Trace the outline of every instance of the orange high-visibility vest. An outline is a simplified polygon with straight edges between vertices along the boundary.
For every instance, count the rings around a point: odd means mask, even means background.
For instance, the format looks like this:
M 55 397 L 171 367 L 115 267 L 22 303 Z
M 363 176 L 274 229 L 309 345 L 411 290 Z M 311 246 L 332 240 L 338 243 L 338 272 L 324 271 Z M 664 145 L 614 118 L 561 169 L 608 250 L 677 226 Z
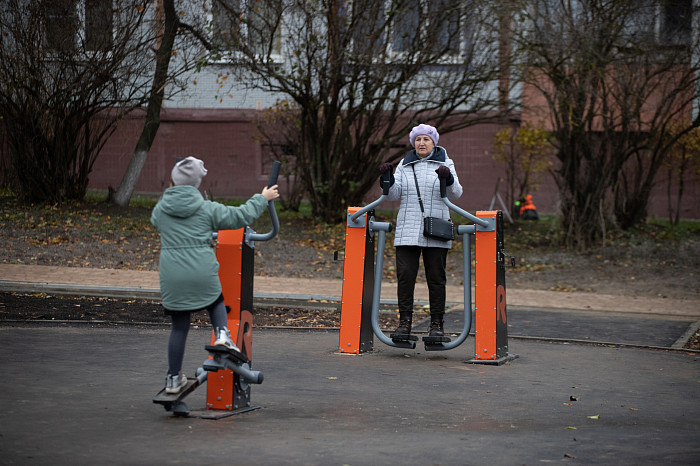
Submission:
M 521 217 L 525 211 L 528 210 L 536 210 L 536 208 L 533 202 L 532 201 L 532 195 L 527 195 L 525 196 L 525 200 L 521 203 L 520 212 Z

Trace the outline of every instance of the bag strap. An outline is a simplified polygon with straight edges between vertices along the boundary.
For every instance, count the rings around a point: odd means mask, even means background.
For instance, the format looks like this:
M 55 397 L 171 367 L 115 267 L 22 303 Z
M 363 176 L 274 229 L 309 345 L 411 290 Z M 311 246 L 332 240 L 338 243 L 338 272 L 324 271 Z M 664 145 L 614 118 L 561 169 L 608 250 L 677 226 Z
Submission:
M 417 178 L 415 171 L 415 167 L 416 166 L 412 165 L 413 172 L 415 184 L 417 192 L 418 199 L 420 206 L 421 211 L 424 216 L 424 208 L 419 188 Z

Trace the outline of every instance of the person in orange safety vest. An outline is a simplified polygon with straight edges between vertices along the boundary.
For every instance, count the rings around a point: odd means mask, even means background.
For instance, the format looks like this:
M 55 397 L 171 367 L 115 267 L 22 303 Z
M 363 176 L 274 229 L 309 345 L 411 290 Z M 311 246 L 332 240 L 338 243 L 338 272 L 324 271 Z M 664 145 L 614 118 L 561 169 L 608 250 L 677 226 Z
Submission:
M 519 203 L 520 207 L 520 218 L 524 220 L 538 220 L 538 216 L 536 208 L 532 200 L 532 195 L 528 194 L 523 199 L 522 197 Z

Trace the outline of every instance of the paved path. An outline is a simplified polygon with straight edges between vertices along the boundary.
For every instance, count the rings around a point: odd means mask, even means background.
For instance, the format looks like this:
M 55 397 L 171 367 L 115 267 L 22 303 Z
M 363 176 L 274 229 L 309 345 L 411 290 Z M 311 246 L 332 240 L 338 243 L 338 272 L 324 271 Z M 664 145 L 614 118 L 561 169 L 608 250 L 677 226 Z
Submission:
M 43 286 L 54 286 L 59 285 L 68 290 L 72 287 L 77 290 L 96 292 L 107 289 L 112 294 L 118 293 L 151 295 L 159 293 L 158 272 L 108 269 L 76 268 L 9 264 L 0 264 L 0 289 L 21 289 L 21 285 L 33 290 Z M 509 306 L 527 306 L 536 308 L 611 311 L 623 313 L 640 313 L 673 317 L 700 319 L 700 300 L 680 300 L 660 298 L 618 296 L 579 292 L 554 292 L 537 290 L 521 289 L 509 286 L 507 298 Z M 300 299 L 310 298 L 340 300 L 342 293 L 342 280 L 334 280 L 258 276 L 254 278 L 255 296 Z M 447 301 L 451 303 L 463 303 L 463 288 L 447 286 Z M 396 301 L 396 284 L 382 283 L 382 300 L 392 302 Z M 419 284 L 416 288 L 416 301 L 427 301 L 427 286 Z
M 680 349 L 700 326 L 700 301 L 640 298 L 583 293 L 571 293 L 518 289 L 508 289 L 509 334 L 514 337 L 547 338 L 555 340 L 579 341 Z M 106 296 L 117 297 L 160 299 L 158 272 L 4 264 L 0 264 L 0 290 Z M 336 302 L 341 300 L 342 280 L 333 280 L 256 276 L 254 280 L 254 294 L 257 299 L 285 306 L 305 307 L 310 300 Z M 445 329 L 454 334 L 459 334 L 464 326 L 463 288 L 447 286 L 448 311 L 445 317 Z M 383 283 L 382 300 L 386 303 L 396 303 L 396 284 Z M 428 303 L 427 285 L 419 284 L 416 289 L 416 301 Z M 415 332 L 427 331 L 427 321 L 419 316 L 414 323 Z M 472 323 L 472 335 L 475 328 Z

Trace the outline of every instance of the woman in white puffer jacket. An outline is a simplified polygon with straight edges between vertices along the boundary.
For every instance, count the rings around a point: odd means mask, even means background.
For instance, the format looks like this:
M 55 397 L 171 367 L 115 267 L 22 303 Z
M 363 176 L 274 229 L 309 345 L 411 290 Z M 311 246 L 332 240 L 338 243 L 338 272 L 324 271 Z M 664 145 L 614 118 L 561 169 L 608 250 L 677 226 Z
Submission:
M 423 259 L 429 292 L 431 322 L 429 336 L 434 337 L 444 337 L 443 327 L 446 293 L 446 256 L 452 242 L 425 237 L 423 233 L 423 217 L 437 217 L 449 220 L 449 210 L 440 197 L 440 178 L 446 179 L 448 200 L 456 200 L 462 195 L 462 189 L 452 161 L 443 147 L 438 146 L 439 135 L 436 128 L 422 123 L 412 129 L 409 138 L 414 150 L 410 151 L 399 164 L 395 174 L 391 174 L 391 185 L 387 200 L 400 201 L 395 238 L 398 299 L 400 322 L 396 331 L 391 334 L 391 338 L 398 341 L 408 340 L 411 331 L 415 285 L 421 254 Z M 380 168 L 382 174 L 393 171 L 390 163 L 383 163 Z M 422 213 L 418 195 L 419 191 L 423 205 Z

